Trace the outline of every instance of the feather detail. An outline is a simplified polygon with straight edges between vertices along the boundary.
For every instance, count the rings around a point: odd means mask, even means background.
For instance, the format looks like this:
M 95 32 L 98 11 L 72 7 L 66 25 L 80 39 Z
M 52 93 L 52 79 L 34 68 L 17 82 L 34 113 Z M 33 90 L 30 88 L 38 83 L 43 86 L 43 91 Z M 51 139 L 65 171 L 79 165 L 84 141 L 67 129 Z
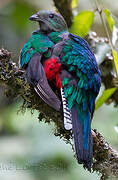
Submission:
M 61 88 L 61 94 L 63 106 L 63 110 L 64 120 L 64 126 L 66 130 L 71 130 L 72 128 L 72 122 L 71 111 L 69 110 L 67 101 L 65 97 L 63 88 Z
M 52 90 L 48 83 L 45 73 L 44 69 L 40 61 L 41 59 L 41 55 L 38 53 L 34 55 L 33 56 L 28 64 L 28 67 L 26 69 L 26 77 L 28 81 L 34 88 L 38 95 L 50 106 L 59 111 L 61 102 L 60 101 L 56 95 Z
M 47 79 L 50 81 L 55 81 L 55 84 L 57 88 L 61 88 L 62 87 L 61 78 L 60 80 L 60 75 L 59 75 L 61 71 L 61 65 L 59 61 L 59 58 L 57 57 L 52 57 L 48 59 L 45 61 L 44 67 Z
M 74 105 L 71 110 L 72 114 L 72 128 L 74 136 L 74 139 L 75 149 L 77 157 L 78 163 L 83 164 L 86 166 L 89 171 L 91 171 L 91 166 L 93 154 L 93 141 L 91 131 L 90 113 L 89 111 L 82 111 L 81 107 L 77 107 L 77 105 Z
M 54 44 L 48 37 L 41 33 L 42 32 L 36 31 L 38 32 L 33 33 L 31 37 L 28 41 L 24 46 L 22 50 L 21 49 L 20 62 L 20 66 L 21 68 L 25 66 L 24 65 L 28 64 L 30 60 L 33 56 L 35 53 L 39 53 L 42 54 L 47 52 L 49 48 L 51 48 Z

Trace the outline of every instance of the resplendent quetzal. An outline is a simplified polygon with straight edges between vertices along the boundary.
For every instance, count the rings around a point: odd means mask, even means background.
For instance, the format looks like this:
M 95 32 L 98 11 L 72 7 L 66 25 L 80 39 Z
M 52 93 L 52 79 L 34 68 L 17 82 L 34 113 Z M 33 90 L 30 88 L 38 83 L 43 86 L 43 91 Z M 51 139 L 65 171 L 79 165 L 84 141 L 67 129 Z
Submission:
M 68 130 L 72 129 L 74 137 L 75 150 L 76 152 L 78 163 L 83 163 L 90 171 L 92 162 L 93 152 L 93 143 L 91 131 L 91 121 L 95 108 L 95 100 L 97 95 L 98 95 L 101 83 L 100 72 L 94 55 L 87 42 L 82 38 L 73 34 L 69 33 L 66 22 L 63 17 L 59 14 L 55 12 L 46 10 L 43 10 L 35 14 L 30 17 L 30 20 L 39 22 L 39 30 L 35 31 L 30 38 L 21 51 L 20 64 L 20 68 L 25 68 L 27 81 L 33 86 L 35 90 L 42 99 L 50 106 L 59 111 L 61 103 L 59 99 L 55 94 L 51 88 L 50 81 L 55 87 L 60 89 L 62 99 L 64 119 L 64 127 Z

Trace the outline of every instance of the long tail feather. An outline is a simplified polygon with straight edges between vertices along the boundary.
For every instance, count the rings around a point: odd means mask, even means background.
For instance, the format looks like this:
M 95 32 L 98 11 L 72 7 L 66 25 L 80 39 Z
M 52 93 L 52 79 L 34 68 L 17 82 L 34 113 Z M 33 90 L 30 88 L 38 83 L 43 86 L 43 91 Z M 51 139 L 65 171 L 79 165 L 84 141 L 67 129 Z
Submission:
M 74 106 L 71 111 L 72 113 L 72 122 L 74 138 L 75 148 L 76 153 L 77 157 L 78 163 L 83 164 L 86 166 L 89 171 L 91 170 L 91 166 L 93 154 L 93 141 L 91 133 L 91 128 L 90 115 L 89 111 L 87 112 L 83 112 L 79 110 L 79 113 L 77 106 Z
M 66 130 L 71 130 L 72 128 L 72 120 L 71 111 L 69 110 L 67 101 L 65 97 L 63 88 L 61 88 L 61 92 L 63 107 L 64 121 L 64 126 Z

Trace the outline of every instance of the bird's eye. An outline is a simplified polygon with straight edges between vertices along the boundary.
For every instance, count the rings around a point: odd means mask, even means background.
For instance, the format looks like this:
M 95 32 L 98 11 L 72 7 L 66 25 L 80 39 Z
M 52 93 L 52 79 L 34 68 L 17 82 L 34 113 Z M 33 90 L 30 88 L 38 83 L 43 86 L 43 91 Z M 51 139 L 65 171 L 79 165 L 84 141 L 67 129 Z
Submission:
M 54 14 L 49 14 L 49 18 L 54 18 Z

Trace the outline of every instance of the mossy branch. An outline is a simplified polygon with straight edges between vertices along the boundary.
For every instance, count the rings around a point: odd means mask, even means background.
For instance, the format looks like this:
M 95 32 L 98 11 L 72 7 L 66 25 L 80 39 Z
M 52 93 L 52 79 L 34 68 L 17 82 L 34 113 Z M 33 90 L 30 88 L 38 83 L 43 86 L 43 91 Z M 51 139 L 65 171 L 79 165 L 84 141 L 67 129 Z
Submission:
M 14 98 L 22 97 L 22 98 L 24 102 L 22 106 L 22 110 L 26 110 L 24 109 L 29 108 L 33 111 L 35 109 L 39 111 L 39 121 L 43 121 L 47 123 L 54 122 L 56 126 L 55 127 L 55 135 L 60 137 L 64 139 L 69 144 L 72 137 L 72 136 L 71 132 L 64 129 L 63 125 L 62 116 L 62 110 L 59 111 L 61 112 L 58 112 L 51 108 L 43 102 L 35 92 L 32 87 L 30 87 L 25 78 L 24 71 L 20 70 L 16 65 L 11 59 L 11 55 L 7 50 L 1 49 L 0 52 L 0 82 L 1 84 L 5 84 L 7 87 L 6 92 L 6 96 L 11 96 Z M 109 176 L 114 176 L 118 178 L 118 152 L 117 152 L 107 143 L 102 135 L 96 130 L 92 130 L 92 132 L 94 143 L 94 161 L 92 166 L 92 170 L 101 173 L 102 175 L 101 179 L 104 179 Z M 57 91 L 57 95 L 59 95 Z

